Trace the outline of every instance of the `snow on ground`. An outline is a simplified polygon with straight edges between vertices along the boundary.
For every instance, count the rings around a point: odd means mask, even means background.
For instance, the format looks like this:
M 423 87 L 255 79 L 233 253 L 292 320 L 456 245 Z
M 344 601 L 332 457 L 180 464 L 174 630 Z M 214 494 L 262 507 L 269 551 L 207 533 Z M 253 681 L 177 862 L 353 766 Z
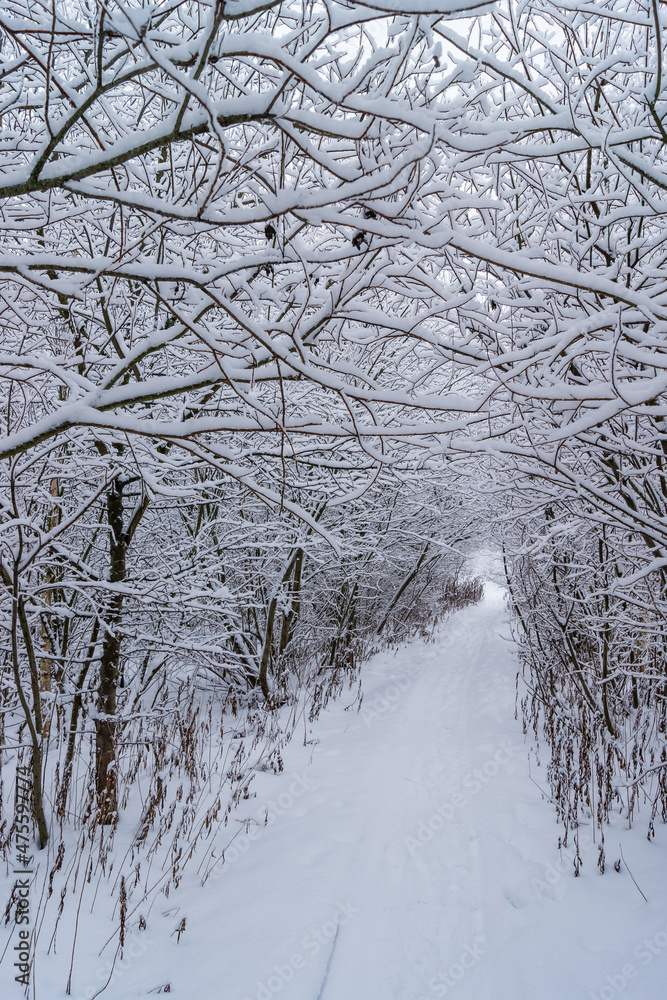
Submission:
M 524 1000 L 663 999 L 667 974 L 667 832 L 661 825 L 652 845 L 645 840 L 646 816 L 629 832 L 621 819 L 607 835 L 608 870 L 602 877 L 596 868 L 597 847 L 588 840 L 581 877 L 572 877 L 572 850 L 557 850 L 559 832 L 553 807 L 539 791 L 547 786 L 543 770 L 532 764 L 514 710 L 516 661 L 510 639 L 502 587 L 488 581 L 484 602 L 451 616 L 434 640 L 379 654 L 363 667 L 364 699 L 359 712 L 349 696 L 332 705 L 286 749 L 282 774 L 257 774 L 254 799 L 237 816 L 239 834 L 226 853 L 226 862 L 202 888 L 191 872 L 177 893 L 153 904 L 145 931 L 134 930 L 124 959 L 103 998 L 121 1000 L 153 995 L 168 984 L 170 994 L 190 1000 L 379 1000 Z M 84 996 L 92 996 L 91 984 L 107 978 L 101 958 L 86 955 L 76 979 Z M 619 841 L 634 876 L 649 900 L 645 903 L 626 870 L 613 871 Z M 63 992 L 37 992 L 37 1000 L 65 997 Z M 178 943 L 173 931 L 184 916 L 187 926 Z

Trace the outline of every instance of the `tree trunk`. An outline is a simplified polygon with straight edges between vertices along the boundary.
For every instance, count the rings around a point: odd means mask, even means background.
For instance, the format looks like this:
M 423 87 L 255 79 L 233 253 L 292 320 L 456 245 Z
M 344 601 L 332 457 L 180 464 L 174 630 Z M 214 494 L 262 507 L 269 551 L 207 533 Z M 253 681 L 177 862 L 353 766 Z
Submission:
M 113 822 L 117 812 L 117 779 L 115 769 L 116 705 L 122 640 L 120 632 L 124 596 L 122 592 L 111 593 L 106 610 L 99 674 L 96 726 L 96 789 L 101 820 L 105 824 Z M 126 531 L 123 524 L 124 512 L 123 490 L 127 482 L 116 479 L 107 492 L 107 518 L 110 530 L 109 569 L 109 583 L 122 584 L 126 578 L 126 562 L 127 550 L 136 529 L 148 505 L 149 498 L 147 493 L 134 512 Z
M 79 716 L 83 703 L 83 686 L 94 657 L 100 622 L 96 617 L 92 630 L 86 658 L 78 677 L 73 701 L 67 747 L 63 769 L 63 777 L 60 789 L 59 808 L 64 814 L 72 772 Z
M 299 596 L 301 571 L 303 556 L 303 550 L 299 548 L 292 553 L 286 569 L 269 605 L 264 643 L 260 662 L 259 681 L 262 692 L 267 702 L 271 703 L 271 693 L 268 681 L 268 674 L 273 648 L 273 634 L 275 618 L 279 596 L 283 588 L 288 582 L 296 565 L 298 574 L 297 606 L 300 610 L 300 601 Z
M 106 610 L 104 635 L 100 662 L 97 707 L 98 714 L 95 720 L 96 736 L 96 790 L 102 823 L 112 823 L 117 812 L 117 780 L 115 770 L 115 750 L 116 704 L 121 641 L 119 630 L 122 613 L 123 593 L 112 593 Z M 123 530 L 123 483 L 117 479 L 111 486 L 107 494 L 107 517 L 110 530 L 110 556 L 109 581 L 113 584 L 120 584 L 125 581 L 127 538 Z
M 40 627 L 43 653 L 39 661 L 39 687 L 41 692 L 51 692 L 51 674 L 54 649 L 48 622 L 49 611 L 46 610 L 41 619 Z M 55 576 L 51 566 L 47 564 L 44 580 L 46 588 L 44 595 L 44 602 L 47 608 L 51 606 L 53 593 L 52 588 L 55 581 Z M 55 503 L 48 517 L 46 527 L 49 532 L 55 528 L 59 521 L 59 509 Z M 54 477 L 51 481 L 50 492 L 52 497 L 57 498 L 59 493 L 59 481 Z M 48 739 L 50 727 L 50 718 L 45 718 L 43 722 L 43 739 Z

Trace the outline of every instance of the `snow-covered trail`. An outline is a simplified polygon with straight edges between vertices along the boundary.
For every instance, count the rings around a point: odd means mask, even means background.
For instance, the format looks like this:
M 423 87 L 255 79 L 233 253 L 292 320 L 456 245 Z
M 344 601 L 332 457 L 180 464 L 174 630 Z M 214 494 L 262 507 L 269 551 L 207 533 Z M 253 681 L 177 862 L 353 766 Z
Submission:
M 228 970 L 235 984 L 229 995 L 241 1000 L 283 994 L 295 1000 L 333 1000 L 352 997 L 379 1000 L 441 995 L 428 984 L 463 955 L 471 976 L 486 950 L 483 874 L 480 840 L 484 835 L 483 814 L 474 807 L 498 776 L 526 757 L 513 715 L 513 666 L 507 642 L 496 633 L 503 616 L 501 591 L 493 586 L 484 603 L 452 617 L 436 643 L 415 643 L 394 653 L 378 655 L 364 668 L 364 700 L 360 713 L 334 708 L 312 728 L 318 741 L 309 756 L 312 761 L 301 773 L 307 788 L 254 842 L 219 881 L 216 892 L 237 883 L 238 894 L 232 954 L 247 953 L 249 968 Z M 240 903 L 248 888 L 247 878 L 258 887 L 251 900 Z M 508 724 L 503 735 L 497 721 L 504 713 Z M 221 972 L 211 968 L 211 990 Z M 229 926 L 225 920 L 224 938 L 229 943 Z
M 360 713 L 346 700 L 329 707 L 299 742 L 296 737 L 285 753 L 285 771 L 279 775 L 259 774 L 248 812 L 250 834 L 238 836 L 217 881 L 179 893 L 179 915 L 187 916 L 187 931 L 179 945 L 155 944 L 113 994 L 113 999 L 147 995 L 149 983 L 170 982 L 172 994 L 204 1000 L 427 1000 L 447 996 L 463 1000 L 612 1000 L 616 995 L 653 1000 L 664 997 L 667 973 L 666 838 L 661 828 L 655 843 L 647 845 L 643 829 L 609 831 L 609 862 L 620 838 L 634 875 L 650 899 L 645 904 L 626 872 L 598 875 L 595 844 L 585 850 L 582 878 L 572 878 L 571 852 L 558 852 L 555 811 L 539 792 L 545 781 L 541 768 L 531 774 L 520 724 L 514 720 L 515 657 L 508 631 L 501 588 L 489 582 L 483 603 L 457 613 L 443 626 L 437 640 L 378 655 L 364 667 L 364 700 Z

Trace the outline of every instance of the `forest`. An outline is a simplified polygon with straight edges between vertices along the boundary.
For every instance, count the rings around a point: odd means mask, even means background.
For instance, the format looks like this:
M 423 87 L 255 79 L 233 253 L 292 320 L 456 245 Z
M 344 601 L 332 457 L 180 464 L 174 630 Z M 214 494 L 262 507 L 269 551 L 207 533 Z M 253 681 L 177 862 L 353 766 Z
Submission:
M 279 776 L 287 746 L 342 697 L 364 712 L 363 665 L 374 654 L 432 638 L 455 611 L 480 602 L 484 582 L 467 568 L 480 547 L 499 554 L 517 651 L 517 734 L 540 742 L 557 836 L 579 875 L 581 823 L 593 825 L 599 872 L 613 865 L 604 837 L 615 812 L 653 841 L 667 817 L 667 41 L 665 0 L 6 0 L 0 11 L 0 799 L 0 852 L 8 869 L 39 867 L 30 905 L 30 953 L 61 945 L 70 978 L 35 993 L 29 973 L 20 982 L 39 1000 L 76 994 L 77 928 L 100 894 L 99 941 L 122 958 L 128 929 L 155 896 L 176 894 L 187 871 L 216 879 L 259 772 Z M 3 927 L 21 923 L 20 880 L 8 891 Z

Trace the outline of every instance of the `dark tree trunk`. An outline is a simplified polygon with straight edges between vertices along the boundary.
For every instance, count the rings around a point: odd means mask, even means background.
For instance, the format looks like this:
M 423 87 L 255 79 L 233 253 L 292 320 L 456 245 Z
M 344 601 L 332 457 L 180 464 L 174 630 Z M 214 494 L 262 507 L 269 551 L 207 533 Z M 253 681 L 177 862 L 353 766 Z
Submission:
M 117 809 L 117 782 L 115 768 L 116 703 L 121 645 L 120 626 L 122 613 L 123 593 L 111 594 L 106 610 L 105 626 L 99 672 L 99 681 L 97 705 L 98 716 L 95 721 L 96 733 L 96 789 L 101 817 L 103 824 L 113 822 Z M 107 496 L 107 515 L 110 532 L 110 563 L 109 582 L 115 585 L 124 582 L 126 574 L 127 537 L 123 529 L 123 483 L 116 479 L 109 490 Z
M 260 662 L 259 681 L 262 692 L 267 702 L 271 703 L 271 692 L 268 680 L 269 667 L 273 650 L 273 632 L 278 600 L 283 588 L 288 583 L 296 565 L 298 576 L 298 588 L 296 592 L 296 606 L 292 605 L 292 611 L 300 612 L 300 593 L 303 550 L 299 548 L 293 552 L 279 585 L 269 605 L 265 635 L 265 639 Z M 285 638 L 283 629 L 281 631 L 281 639 Z M 284 649 L 281 643 L 280 652 Z
M 102 823 L 112 823 L 117 812 L 117 779 L 115 769 L 115 755 L 117 694 L 121 651 L 121 627 L 124 593 L 111 593 L 106 609 L 101 656 L 100 660 L 96 726 L 96 790 Z M 107 495 L 107 518 L 110 530 L 109 569 L 109 583 L 122 584 L 126 578 L 126 561 L 127 551 L 140 521 L 148 506 L 149 496 L 144 494 L 142 501 L 135 510 L 126 529 L 124 529 L 124 502 L 123 491 L 128 482 L 116 479 L 109 488 Z

